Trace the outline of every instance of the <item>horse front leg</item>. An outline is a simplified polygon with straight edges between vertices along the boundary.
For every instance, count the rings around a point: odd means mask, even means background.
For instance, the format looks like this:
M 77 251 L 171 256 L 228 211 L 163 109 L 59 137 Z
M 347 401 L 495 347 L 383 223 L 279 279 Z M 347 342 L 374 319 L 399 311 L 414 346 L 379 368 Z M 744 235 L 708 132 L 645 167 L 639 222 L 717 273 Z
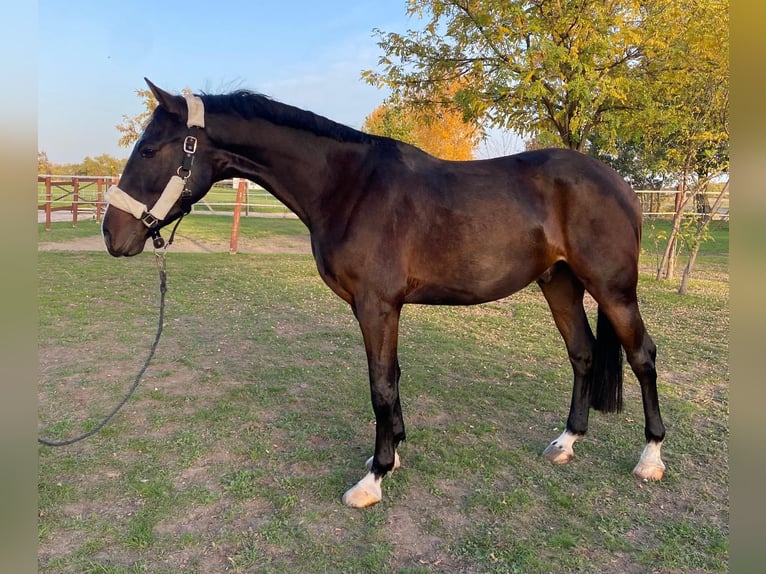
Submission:
M 354 311 L 362 331 L 367 355 L 372 405 L 376 420 L 376 436 L 374 456 L 367 461 L 368 473 L 361 480 L 343 495 L 344 505 L 361 508 L 373 505 L 382 499 L 381 481 L 384 476 L 399 467 L 400 463 L 396 448 L 399 443 L 405 439 L 405 433 L 398 388 L 400 369 L 397 356 L 398 326 L 401 307 L 388 304 L 381 301 L 355 302 Z

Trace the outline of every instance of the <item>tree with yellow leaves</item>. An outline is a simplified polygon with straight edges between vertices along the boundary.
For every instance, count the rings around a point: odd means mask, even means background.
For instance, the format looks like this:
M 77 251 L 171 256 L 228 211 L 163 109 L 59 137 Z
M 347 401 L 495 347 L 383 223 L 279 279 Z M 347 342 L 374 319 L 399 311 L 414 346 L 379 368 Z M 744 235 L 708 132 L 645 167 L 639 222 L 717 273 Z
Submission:
M 463 121 L 462 115 L 457 109 L 441 106 L 433 111 L 429 111 L 394 101 L 388 101 L 375 109 L 365 120 L 362 130 L 368 133 L 389 137 L 410 143 L 439 158 L 450 160 L 473 160 L 474 153 L 482 137 L 482 132 L 476 125 Z
M 118 141 L 118 146 L 130 148 L 134 142 L 138 140 L 157 105 L 157 102 L 149 89 L 136 89 L 136 94 L 142 101 L 144 108 L 142 112 L 135 116 L 123 115 L 123 122 L 115 127 L 122 134 Z

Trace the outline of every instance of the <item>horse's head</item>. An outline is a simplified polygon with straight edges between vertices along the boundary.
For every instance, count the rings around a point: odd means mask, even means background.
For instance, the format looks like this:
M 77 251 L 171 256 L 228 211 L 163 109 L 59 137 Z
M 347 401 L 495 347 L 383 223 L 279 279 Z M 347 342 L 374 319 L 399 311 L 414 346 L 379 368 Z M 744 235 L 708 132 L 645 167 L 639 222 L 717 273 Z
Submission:
M 146 80 L 149 87 L 159 103 L 142 135 L 135 145 L 127 162 L 118 186 L 113 186 L 107 193 L 108 207 L 103 219 L 102 232 L 108 252 L 114 256 L 132 256 L 142 252 L 147 239 L 152 236 L 157 244 L 161 244 L 159 229 L 179 218 L 206 194 L 213 182 L 212 157 L 213 151 L 204 129 L 204 106 L 201 99 L 190 94 L 175 96 L 161 90 Z

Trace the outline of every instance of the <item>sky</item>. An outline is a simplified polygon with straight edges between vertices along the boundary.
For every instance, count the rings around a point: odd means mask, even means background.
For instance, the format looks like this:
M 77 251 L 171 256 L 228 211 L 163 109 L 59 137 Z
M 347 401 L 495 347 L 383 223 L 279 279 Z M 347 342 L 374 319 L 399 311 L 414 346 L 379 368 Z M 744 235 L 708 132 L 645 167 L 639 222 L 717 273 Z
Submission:
M 38 0 L 37 110 L 38 146 L 53 163 L 77 163 L 103 153 L 126 158 L 130 150 L 118 146 L 119 133 L 116 128 L 124 116 L 134 116 L 142 111 L 142 103 L 135 90 L 145 88 L 144 76 L 165 90 L 178 93 L 187 86 L 193 91 L 224 92 L 242 88 L 263 93 L 281 101 L 307 109 L 354 128 L 360 128 L 366 116 L 385 99 L 388 93 L 365 83 L 360 77 L 362 69 L 376 69 L 381 52 L 372 31 L 375 27 L 387 32 L 403 32 L 420 24 L 406 16 L 406 0 L 225 0 L 198 2 L 127 0 Z
M 359 130 L 366 118 L 389 94 L 361 80 L 361 70 L 377 68 L 382 53 L 372 30 L 401 33 L 421 27 L 422 21 L 406 15 L 406 0 L 223 0 L 200 2 L 129 0 L 38 0 L 37 109 L 38 147 L 54 163 L 79 163 L 87 156 L 93 157 L 105 153 L 119 158 L 128 157 L 130 149 L 118 147 L 119 133 L 116 128 L 126 116 L 133 117 L 144 109 L 136 90 L 145 88 L 144 76 L 165 90 L 177 93 L 187 87 L 196 92 L 222 93 L 236 89 L 248 89 L 314 112 Z M 520 151 L 520 140 L 511 134 L 492 132 L 490 140 L 481 145 L 476 155 L 484 157 Z

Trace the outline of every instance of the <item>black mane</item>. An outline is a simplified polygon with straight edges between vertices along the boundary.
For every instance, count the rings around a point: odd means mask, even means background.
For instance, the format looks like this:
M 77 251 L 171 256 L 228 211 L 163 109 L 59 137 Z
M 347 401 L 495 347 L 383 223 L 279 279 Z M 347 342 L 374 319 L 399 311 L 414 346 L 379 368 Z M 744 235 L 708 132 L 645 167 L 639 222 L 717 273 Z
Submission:
M 259 118 L 264 119 L 274 124 L 311 132 L 319 136 L 331 138 L 341 142 L 364 143 L 373 143 L 381 138 L 377 137 L 338 123 L 309 111 L 276 101 L 264 95 L 247 90 L 239 90 L 226 94 L 219 94 L 215 95 L 203 94 L 205 109 L 211 113 L 233 113 L 245 119 Z

